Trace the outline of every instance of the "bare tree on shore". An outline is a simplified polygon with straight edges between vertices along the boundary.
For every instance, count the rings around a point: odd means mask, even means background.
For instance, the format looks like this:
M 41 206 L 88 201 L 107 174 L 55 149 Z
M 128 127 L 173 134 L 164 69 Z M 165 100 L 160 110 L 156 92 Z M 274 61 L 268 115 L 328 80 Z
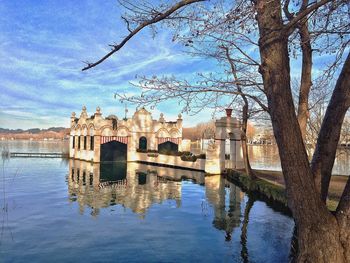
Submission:
M 184 28 L 194 24 L 199 28 L 223 27 L 228 34 L 221 37 L 227 48 L 233 48 L 237 40 L 225 42 L 233 34 L 243 39 L 247 36 L 255 36 L 256 42 L 251 43 L 257 50 L 258 71 L 261 75 L 262 93 L 266 95 L 267 105 L 280 155 L 287 193 L 288 204 L 292 212 L 298 230 L 299 262 L 350 262 L 350 177 L 347 182 L 335 214 L 328 211 L 325 203 L 343 121 L 350 104 L 350 55 L 344 55 L 348 52 L 349 36 L 349 25 L 348 2 L 339 0 L 300 1 L 260 0 L 227 2 L 217 1 L 198 4 L 199 0 L 183 0 L 175 4 L 165 3 L 156 6 L 143 0 L 138 6 L 128 1 L 123 1 L 124 5 L 130 9 L 131 15 L 125 20 L 130 33 L 121 43 L 112 46 L 113 50 L 95 63 L 88 63 L 84 69 L 89 69 L 97 65 L 119 50 L 136 34 L 145 27 L 153 26 L 160 21 L 177 28 L 178 23 Z M 333 54 L 334 61 L 328 68 L 329 76 L 338 76 L 320 128 L 314 155 L 310 164 L 304 142 L 304 137 L 294 104 L 291 88 L 290 58 L 291 50 L 290 46 L 294 32 L 302 35 L 303 27 L 311 28 L 316 35 L 314 46 Z M 309 83 L 304 83 L 310 78 L 302 78 L 301 84 L 310 90 Z M 253 99 L 257 94 L 246 91 L 245 95 Z M 302 41 L 301 45 L 304 50 L 309 48 L 306 37 L 306 42 Z M 226 92 L 226 96 L 230 99 L 238 93 Z M 226 10 L 221 17 L 219 9 Z M 304 59 L 310 58 L 305 55 Z

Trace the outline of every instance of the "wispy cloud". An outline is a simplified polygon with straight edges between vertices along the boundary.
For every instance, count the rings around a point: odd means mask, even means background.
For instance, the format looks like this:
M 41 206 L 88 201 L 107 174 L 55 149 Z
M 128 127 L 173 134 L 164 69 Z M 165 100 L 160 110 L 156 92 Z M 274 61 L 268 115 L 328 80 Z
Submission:
M 190 56 L 182 52 L 178 45 L 172 42 L 170 33 L 161 30 L 153 40 L 148 31 L 143 32 L 134 38 L 120 52 L 98 67 L 86 72 L 81 71 L 85 60 L 93 61 L 104 55 L 109 49 L 108 44 L 119 41 L 127 32 L 123 23 L 120 19 L 120 11 L 114 0 L 101 2 L 87 0 L 77 1 L 4 1 L 0 7 L 0 94 L 1 98 L 0 107 L 0 127 L 23 128 L 68 125 L 71 112 L 81 110 L 82 105 L 86 105 L 92 114 L 97 106 L 101 106 L 104 115 L 115 114 L 122 117 L 124 113 L 124 106 L 112 96 L 115 92 L 126 93 L 134 95 L 138 94 L 139 90 L 130 86 L 130 81 L 135 80 L 135 75 L 174 75 L 190 78 L 198 71 L 210 71 L 213 66 L 205 61 Z M 176 103 L 171 107 L 160 105 L 159 109 L 154 111 L 154 116 L 158 116 L 161 111 L 170 119 L 176 119 L 180 109 Z M 191 124 L 198 122 L 198 118 L 189 118 Z

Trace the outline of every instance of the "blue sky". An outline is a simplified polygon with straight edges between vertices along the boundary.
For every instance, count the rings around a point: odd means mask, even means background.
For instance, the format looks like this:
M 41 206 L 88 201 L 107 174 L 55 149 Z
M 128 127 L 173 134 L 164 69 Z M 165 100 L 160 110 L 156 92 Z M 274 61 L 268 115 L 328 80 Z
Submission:
M 23 128 L 61 126 L 68 126 L 71 111 L 80 112 L 82 105 L 86 105 L 88 112 L 92 114 L 97 106 L 101 106 L 103 115 L 115 114 L 119 116 L 124 116 L 124 105 L 114 98 L 114 92 L 135 94 L 140 91 L 130 87 L 129 82 L 135 80 L 135 75 L 155 75 L 172 74 L 182 77 L 189 77 L 196 72 L 210 70 L 210 66 L 207 62 L 190 57 L 181 51 L 181 47 L 171 41 L 171 32 L 160 32 L 155 39 L 150 38 L 150 34 L 147 30 L 130 41 L 123 50 L 101 65 L 91 70 L 82 72 L 83 61 L 93 61 L 105 54 L 108 50 L 108 44 L 118 41 L 127 34 L 124 24 L 121 20 L 119 7 L 115 0 L 101 1 L 52 1 L 48 0 L 14 1 L 7 0 L 0 4 L 0 97 L 0 127 L 11 128 Z M 161 105 L 153 111 L 154 118 L 158 118 L 160 112 L 164 112 L 166 119 L 175 119 L 180 110 L 176 103 L 170 102 Z M 184 116 L 184 125 L 191 126 L 195 123 L 208 120 L 211 116 L 209 111 L 196 116 Z M 129 106 L 129 117 L 132 113 L 135 106 Z
M 121 12 L 116 0 L 97 1 L 93 0 L 82 0 L 78 1 L 68 0 L 2 0 L 0 7 L 0 128 L 46 128 L 54 126 L 69 126 L 69 119 L 72 112 L 80 113 L 82 106 L 86 105 L 89 114 L 93 114 L 97 106 L 100 106 L 104 115 L 114 114 L 120 117 L 124 117 L 124 105 L 114 98 L 115 93 L 139 94 L 140 90 L 131 87 L 129 81 L 135 81 L 135 75 L 158 76 L 171 74 L 188 80 L 195 79 L 197 72 L 215 72 L 217 65 L 207 60 L 191 57 L 183 52 L 183 47 L 171 41 L 173 33 L 162 29 L 153 40 L 149 30 L 143 31 L 124 46 L 122 50 L 97 67 L 82 73 L 83 61 L 95 61 L 109 51 L 108 45 L 121 40 L 127 33 L 124 22 L 120 18 Z M 164 113 L 167 120 L 175 120 L 181 109 L 175 101 L 160 104 L 152 113 L 154 118 L 159 118 L 160 111 Z M 211 119 L 211 110 L 206 110 L 195 116 L 184 115 L 184 126 L 190 126 Z M 314 72 L 319 75 L 319 69 L 329 60 L 327 54 L 318 57 L 314 56 Z M 300 60 L 291 60 L 291 78 L 298 78 L 300 73 Z M 133 112 L 136 106 L 129 105 L 129 117 Z

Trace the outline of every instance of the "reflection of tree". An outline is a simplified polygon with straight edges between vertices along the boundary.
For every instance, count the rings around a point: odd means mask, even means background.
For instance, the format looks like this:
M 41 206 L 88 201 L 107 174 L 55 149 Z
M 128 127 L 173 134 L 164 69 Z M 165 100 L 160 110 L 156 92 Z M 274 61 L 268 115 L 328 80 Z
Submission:
M 244 212 L 244 218 L 242 223 L 241 234 L 241 246 L 242 244 L 241 252 L 241 256 L 242 260 L 244 263 L 249 262 L 248 252 L 247 243 L 247 234 L 249 219 L 249 215 L 255 201 L 255 198 L 250 195 L 248 195 L 248 200 L 247 200 Z

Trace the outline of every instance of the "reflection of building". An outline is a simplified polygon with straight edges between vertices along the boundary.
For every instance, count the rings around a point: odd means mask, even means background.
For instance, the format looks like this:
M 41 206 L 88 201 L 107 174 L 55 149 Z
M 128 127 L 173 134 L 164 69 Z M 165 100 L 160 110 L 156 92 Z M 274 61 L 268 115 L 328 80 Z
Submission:
M 205 177 L 206 192 L 206 196 L 209 203 L 212 204 L 214 211 L 214 215 L 213 224 L 216 229 L 222 230 L 226 232 L 226 238 L 229 240 L 234 229 L 240 225 L 240 220 L 241 210 L 240 205 L 242 197 L 242 193 L 239 188 L 231 183 L 226 184 L 226 180 L 219 175 L 209 176 Z M 226 187 L 229 186 L 228 204 L 227 206 L 226 193 Z
M 243 195 L 240 189 L 219 175 L 209 176 L 204 177 L 204 172 L 200 172 L 184 170 L 141 164 L 135 162 L 123 163 L 124 162 L 105 164 L 100 164 L 70 159 L 69 164 L 68 188 L 70 201 L 77 201 L 79 205 L 80 213 L 84 213 L 86 207 L 91 208 L 91 215 L 96 217 L 99 213 L 101 208 L 105 208 L 115 205 L 119 205 L 141 215 L 141 218 L 145 216 L 148 209 L 154 204 L 159 204 L 167 200 L 175 200 L 177 208 L 181 206 L 181 188 L 183 179 L 191 179 L 194 183 L 205 186 L 205 191 L 206 199 L 213 211 L 213 226 L 219 230 L 225 231 L 227 240 L 231 239 L 231 235 L 234 229 L 240 225 L 241 208 L 240 206 Z M 208 209 L 206 203 L 202 203 L 202 209 Z
M 193 172 L 162 167 L 157 167 L 134 163 L 93 164 L 89 162 L 74 160 L 70 160 L 69 163 L 70 170 L 68 182 L 69 188 L 69 192 L 71 200 L 77 200 L 80 206 L 81 213 L 86 205 L 93 209 L 92 215 L 98 215 L 99 209 L 113 205 L 119 204 L 139 214 L 144 214 L 153 203 L 159 203 L 169 199 L 176 201 L 178 207 L 181 203 L 181 179 L 186 178 L 190 178 L 201 184 L 204 184 L 204 173 L 197 172 Z
M 182 119 L 180 114 L 176 122 L 166 122 L 161 113 L 159 120 L 152 119 L 151 113 L 143 108 L 135 112 L 132 118 L 118 119 L 115 115 L 111 115 L 103 119 L 99 106 L 96 110 L 95 114 L 89 117 L 84 106 L 80 117 L 76 118 L 75 113 L 72 113 L 71 120 L 70 158 L 96 162 L 105 161 L 116 161 L 115 157 L 123 155 L 129 161 L 135 161 L 135 155 L 137 148 L 143 151 L 150 150 L 160 150 L 181 151 L 182 131 Z M 118 148 L 117 154 L 108 153 Z

